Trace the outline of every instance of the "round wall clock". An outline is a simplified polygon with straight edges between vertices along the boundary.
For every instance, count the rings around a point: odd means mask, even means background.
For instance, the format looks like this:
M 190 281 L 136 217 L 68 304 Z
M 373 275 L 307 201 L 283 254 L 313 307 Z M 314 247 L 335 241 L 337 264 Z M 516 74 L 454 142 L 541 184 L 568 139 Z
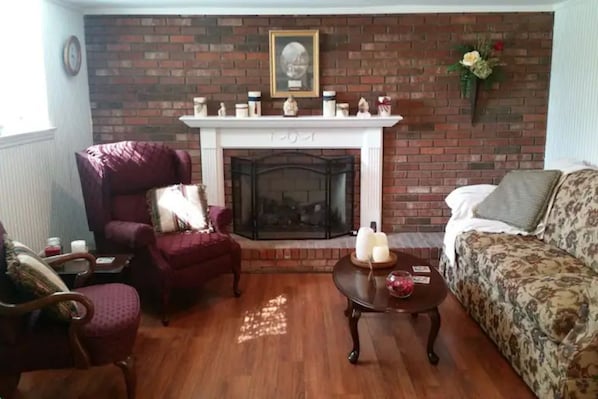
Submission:
M 63 54 L 63 61 L 65 69 L 68 74 L 73 76 L 77 75 L 80 69 L 82 60 L 81 49 L 80 42 L 76 36 L 71 36 L 66 42 L 64 47 Z

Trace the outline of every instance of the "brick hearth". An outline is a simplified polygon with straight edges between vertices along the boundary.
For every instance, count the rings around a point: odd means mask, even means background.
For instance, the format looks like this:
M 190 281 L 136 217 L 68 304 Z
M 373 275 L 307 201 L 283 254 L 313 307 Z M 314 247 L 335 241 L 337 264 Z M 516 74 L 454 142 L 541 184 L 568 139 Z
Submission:
M 352 252 L 355 244 L 355 237 L 346 236 L 328 240 L 290 240 L 254 241 L 238 236 L 234 236 L 242 248 L 242 266 L 244 272 L 329 272 L 339 258 Z M 416 256 L 433 266 L 437 267 L 441 248 L 443 233 L 396 233 L 388 235 L 389 245 L 391 249 L 405 252 Z

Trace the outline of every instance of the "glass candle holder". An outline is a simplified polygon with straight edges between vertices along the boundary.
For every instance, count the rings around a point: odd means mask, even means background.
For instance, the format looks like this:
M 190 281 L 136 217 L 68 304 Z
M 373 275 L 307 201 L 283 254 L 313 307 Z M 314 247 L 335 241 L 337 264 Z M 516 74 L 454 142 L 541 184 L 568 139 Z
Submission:
M 414 283 L 412 275 L 409 272 L 401 270 L 396 270 L 391 272 L 390 272 L 386 278 L 386 286 L 389 291 L 390 295 L 400 298 L 406 298 L 410 296 L 413 292 L 414 288 Z
M 47 257 L 52 256 L 59 255 L 63 252 L 62 251 L 61 241 L 59 237 L 51 237 L 47 239 L 47 244 L 44 250 L 44 255 Z

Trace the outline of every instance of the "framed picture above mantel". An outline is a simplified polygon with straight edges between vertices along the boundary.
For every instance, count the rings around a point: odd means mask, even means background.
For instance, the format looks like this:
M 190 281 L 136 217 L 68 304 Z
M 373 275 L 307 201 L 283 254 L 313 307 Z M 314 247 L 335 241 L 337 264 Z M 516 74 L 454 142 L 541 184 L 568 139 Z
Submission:
M 319 30 L 271 30 L 269 34 L 270 85 L 270 93 L 272 98 L 279 98 L 291 96 L 297 97 L 319 97 Z

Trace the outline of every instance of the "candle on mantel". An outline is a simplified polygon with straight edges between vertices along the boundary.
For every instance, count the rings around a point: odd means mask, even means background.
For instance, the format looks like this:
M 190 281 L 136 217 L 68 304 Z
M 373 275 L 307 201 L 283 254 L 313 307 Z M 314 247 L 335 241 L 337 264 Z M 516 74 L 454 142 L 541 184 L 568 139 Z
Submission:
M 373 247 L 372 254 L 373 261 L 378 263 L 379 262 L 385 262 L 389 260 L 389 247 L 386 245 L 377 245 Z
M 361 261 L 368 261 L 372 255 L 372 249 L 374 245 L 374 233 L 372 229 L 368 227 L 360 227 L 357 234 L 356 243 L 356 257 Z

